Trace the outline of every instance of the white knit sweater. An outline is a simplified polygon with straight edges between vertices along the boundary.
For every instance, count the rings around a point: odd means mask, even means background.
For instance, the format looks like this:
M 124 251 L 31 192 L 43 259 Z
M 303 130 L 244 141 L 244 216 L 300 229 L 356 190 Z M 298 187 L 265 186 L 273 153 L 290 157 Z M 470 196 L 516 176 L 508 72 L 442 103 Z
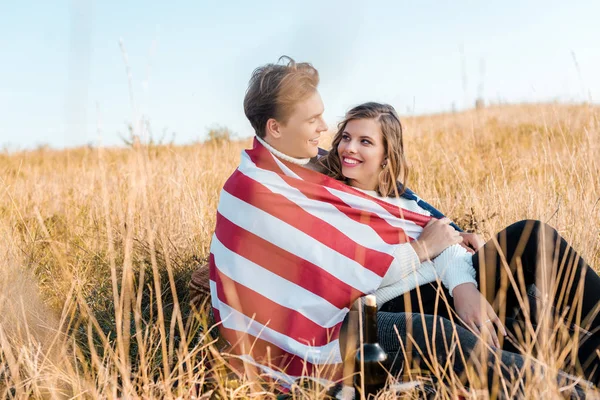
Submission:
M 410 291 L 418 286 L 432 282 L 439 278 L 451 295 L 455 287 L 461 284 L 469 282 L 477 285 L 475 272 L 472 262 L 472 255 L 464 248 L 457 244 L 449 247 L 431 261 L 420 262 L 419 258 L 410 243 L 400 244 L 395 254 L 395 260 L 384 277 L 383 281 L 375 293 L 378 307 L 390 300 Z M 426 215 L 431 215 L 428 211 L 421 208 L 415 201 L 403 198 L 381 197 L 374 191 L 362 191 L 368 194 L 397 206 Z

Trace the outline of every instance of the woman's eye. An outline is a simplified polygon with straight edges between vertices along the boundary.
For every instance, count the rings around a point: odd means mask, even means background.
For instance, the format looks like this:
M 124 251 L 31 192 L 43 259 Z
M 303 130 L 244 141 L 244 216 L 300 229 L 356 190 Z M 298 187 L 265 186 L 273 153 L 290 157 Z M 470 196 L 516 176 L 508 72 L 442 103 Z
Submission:
M 310 122 L 311 124 L 316 122 L 316 118 L 313 118 L 309 120 L 309 124 Z
M 342 138 L 342 140 L 346 141 L 349 140 L 349 136 L 347 135 L 343 135 Z
M 364 144 L 371 145 L 372 143 L 368 140 L 367 139 L 363 139 L 362 142 Z

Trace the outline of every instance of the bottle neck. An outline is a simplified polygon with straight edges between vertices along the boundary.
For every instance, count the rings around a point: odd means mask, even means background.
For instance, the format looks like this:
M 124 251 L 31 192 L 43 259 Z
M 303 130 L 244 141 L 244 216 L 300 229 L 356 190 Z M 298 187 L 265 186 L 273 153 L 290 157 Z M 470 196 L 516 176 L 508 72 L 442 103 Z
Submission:
M 365 313 L 365 328 L 364 332 L 365 332 L 364 342 L 367 343 L 373 344 L 378 342 L 377 331 L 377 306 L 369 306 L 365 305 L 364 309 Z

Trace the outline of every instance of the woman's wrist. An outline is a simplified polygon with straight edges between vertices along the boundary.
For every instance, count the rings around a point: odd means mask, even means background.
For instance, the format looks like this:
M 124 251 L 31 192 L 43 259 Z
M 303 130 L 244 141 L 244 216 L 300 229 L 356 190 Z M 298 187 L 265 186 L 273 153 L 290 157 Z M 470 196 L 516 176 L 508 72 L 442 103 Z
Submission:
M 414 240 L 410 243 L 418 257 L 421 263 L 427 261 L 429 258 L 426 250 L 424 245 L 418 240 Z

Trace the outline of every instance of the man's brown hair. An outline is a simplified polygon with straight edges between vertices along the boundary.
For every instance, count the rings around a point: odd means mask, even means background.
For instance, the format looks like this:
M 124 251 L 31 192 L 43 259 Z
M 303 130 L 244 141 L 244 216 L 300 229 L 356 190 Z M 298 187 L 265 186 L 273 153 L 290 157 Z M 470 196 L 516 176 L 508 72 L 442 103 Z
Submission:
M 271 117 L 284 124 L 285 124 L 292 112 L 295 104 L 305 99 L 316 91 L 319 81 L 318 71 L 309 63 L 296 63 L 291 57 L 281 56 L 276 64 L 269 64 L 256 68 L 252 74 L 244 100 L 244 112 L 254 129 L 257 136 L 263 138 L 265 134 L 266 123 Z M 279 64 L 282 60 L 286 64 Z

